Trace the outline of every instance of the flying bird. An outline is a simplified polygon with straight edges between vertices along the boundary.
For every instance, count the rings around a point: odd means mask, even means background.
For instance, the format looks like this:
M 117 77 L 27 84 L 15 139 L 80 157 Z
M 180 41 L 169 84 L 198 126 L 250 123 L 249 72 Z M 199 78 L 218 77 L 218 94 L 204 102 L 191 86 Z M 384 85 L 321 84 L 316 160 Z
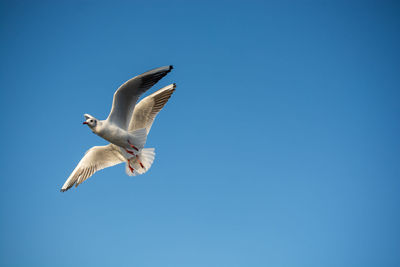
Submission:
M 155 148 L 144 148 L 147 138 L 149 132 L 156 116 L 165 105 L 175 90 L 176 86 L 175 83 L 167 86 L 146 97 L 136 104 L 140 96 L 148 90 L 155 84 L 172 70 L 174 66 L 170 65 L 151 70 L 135 77 L 122 84 L 114 94 L 111 112 L 106 120 L 99 120 L 88 114 L 83 114 L 86 120 L 82 123 L 86 125 L 96 134 L 111 143 L 104 146 L 95 146 L 89 149 L 73 171 L 60 190 L 62 192 L 66 191 L 74 185 L 76 187 L 91 176 L 97 171 L 124 162 L 126 163 L 126 173 L 130 176 L 134 176 L 142 174 L 149 170 L 155 158 Z

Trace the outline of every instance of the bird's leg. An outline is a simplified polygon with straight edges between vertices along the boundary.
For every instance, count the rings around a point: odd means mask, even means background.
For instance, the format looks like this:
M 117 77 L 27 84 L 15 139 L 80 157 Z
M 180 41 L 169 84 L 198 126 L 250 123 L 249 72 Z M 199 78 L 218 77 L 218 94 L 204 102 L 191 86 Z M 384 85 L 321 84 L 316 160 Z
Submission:
M 137 151 L 139 151 L 139 149 L 133 145 L 131 143 L 128 138 L 127 142 L 128 140 L 128 143 L 130 146 L 131 147 Z
M 143 169 L 145 168 L 141 161 L 140 160 L 137 154 L 136 157 L 136 158 L 138 162 Z
M 134 171 L 134 170 L 131 166 L 129 160 L 127 162 L 129 168 L 132 174 Z
M 132 155 L 135 155 L 135 153 L 127 149 L 125 149 L 126 152 Z

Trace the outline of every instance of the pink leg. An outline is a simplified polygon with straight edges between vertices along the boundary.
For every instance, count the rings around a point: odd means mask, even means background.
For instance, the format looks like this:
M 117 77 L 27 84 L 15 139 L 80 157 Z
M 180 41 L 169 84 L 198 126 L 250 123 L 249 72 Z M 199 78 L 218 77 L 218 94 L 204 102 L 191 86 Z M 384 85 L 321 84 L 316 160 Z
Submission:
M 132 174 L 134 170 L 130 165 L 129 161 L 127 161 L 128 166 L 131 172 Z
M 134 155 L 134 152 L 131 151 L 127 149 L 125 149 L 126 152 L 132 155 Z
M 127 140 L 129 145 L 134 149 L 137 151 L 138 151 L 140 150 L 133 145 L 131 143 L 129 140 Z
M 141 167 L 144 169 L 144 166 L 139 159 L 138 155 L 136 155 L 137 160 Z

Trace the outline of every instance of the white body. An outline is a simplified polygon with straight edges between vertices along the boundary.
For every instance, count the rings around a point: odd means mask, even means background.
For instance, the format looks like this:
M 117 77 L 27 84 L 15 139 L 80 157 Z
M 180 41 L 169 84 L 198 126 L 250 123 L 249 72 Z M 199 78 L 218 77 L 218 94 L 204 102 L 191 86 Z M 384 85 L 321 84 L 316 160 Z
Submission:
M 101 121 L 99 125 L 94 129 L 93 130 L 94 133 L 103 138 L 109 142 L 117 146 L 131 150 L 132 149 L 129 145 L 129 142 L 135 146 L 139 148 L 141 145 L 141 140 L 138 140 L 140 137 L 137 136 L 131 132 L 131 133 L 114 125 L 109 123 L 106 121 Z

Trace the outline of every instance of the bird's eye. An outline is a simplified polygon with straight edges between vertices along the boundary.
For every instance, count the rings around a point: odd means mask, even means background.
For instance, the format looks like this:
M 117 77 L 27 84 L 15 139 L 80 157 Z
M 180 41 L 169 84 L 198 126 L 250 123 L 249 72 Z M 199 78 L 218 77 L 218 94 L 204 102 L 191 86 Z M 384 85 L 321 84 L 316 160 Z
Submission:
M 93 120 L 90 120 L 90 122 L 93 122 Z

